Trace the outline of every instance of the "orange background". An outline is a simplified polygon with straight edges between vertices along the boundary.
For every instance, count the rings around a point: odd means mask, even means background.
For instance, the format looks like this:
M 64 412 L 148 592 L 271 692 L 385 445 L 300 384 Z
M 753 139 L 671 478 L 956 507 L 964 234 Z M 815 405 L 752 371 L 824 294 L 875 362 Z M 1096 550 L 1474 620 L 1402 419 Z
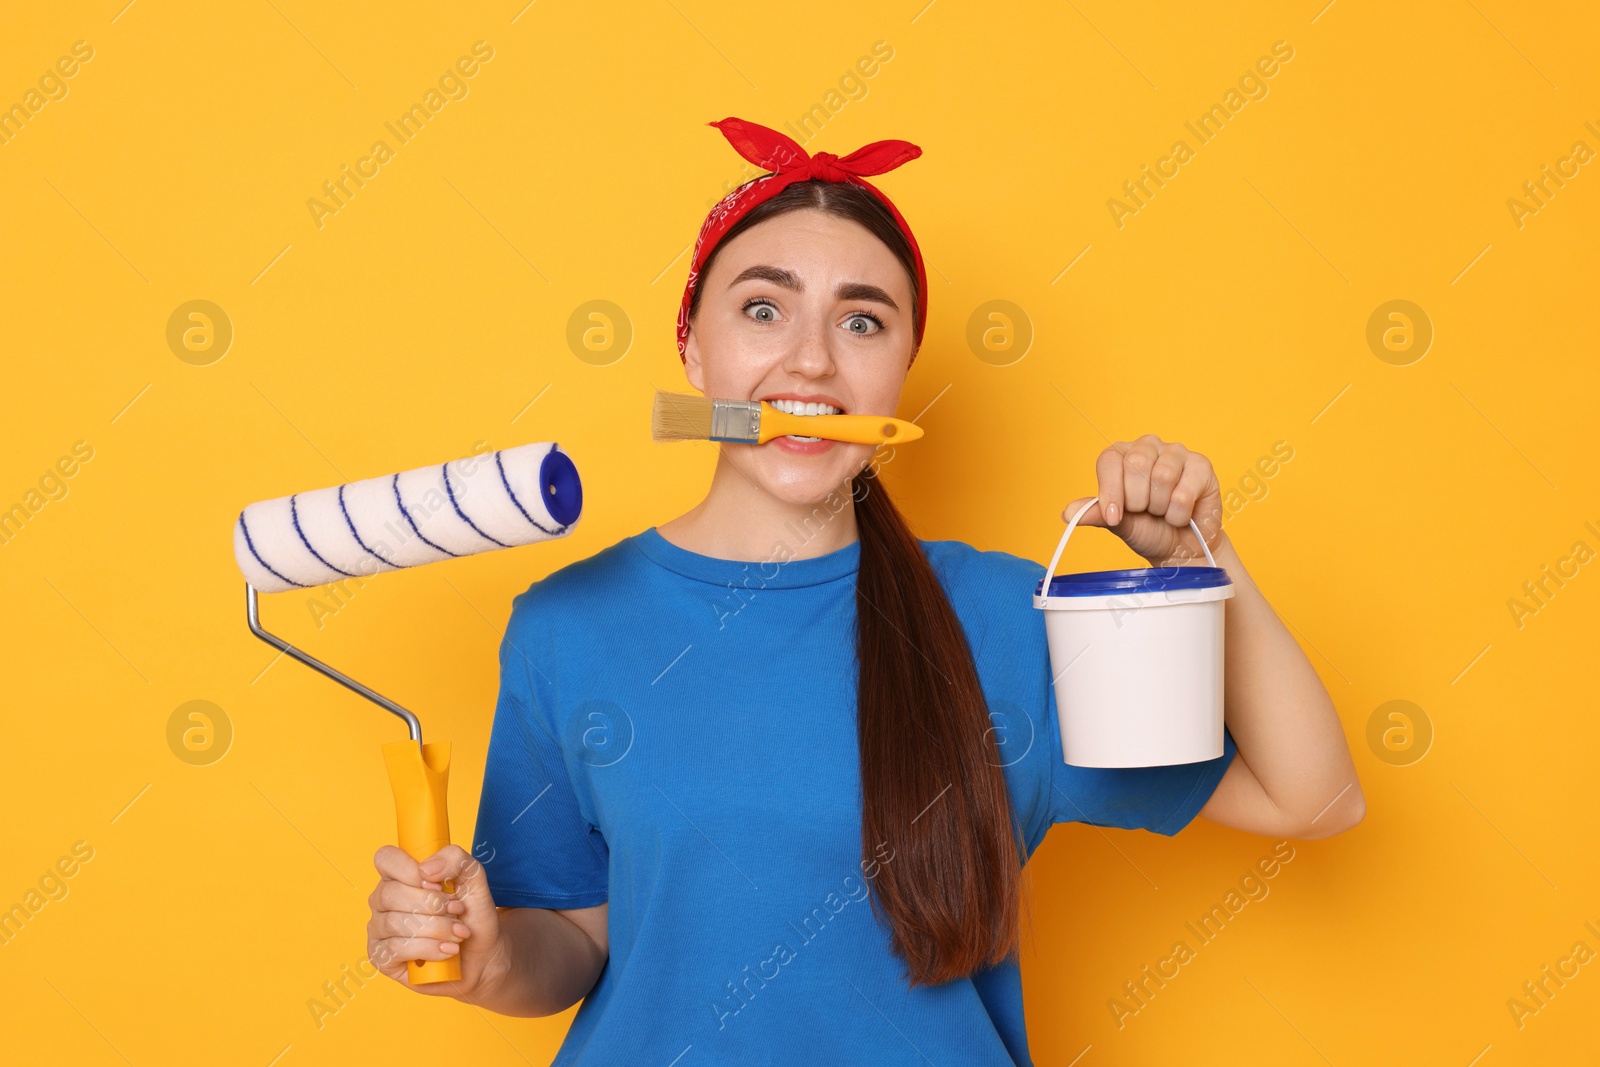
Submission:
M 1030 866 L 1037 906 L 1023 977 L 1038 1063 L 1524 1064 L 1570 1062 L 1594 1049 L 1600 968 L 1589 962 L 1519 1025 L 1507 1002 L 1581 943 L 1600 951 L 1593 664 L 1600 586 L 1592 307 L 1600 177 L 1572 148 L 1600 149 L 1599 20 L 1590 5 L 1240 3 L 1191 14 L 1112 4 L 814 4 L 784 15 L 727 2 L 463 4 L 401 12 L 282 0 L 210 6 L 115 0 L 19 8 L 0 37 L 0 104 L 25 107 L 0 144 L 0 283 L 6 293 L 0 509 L 25 509 L 0 546 L 6 674 L 0 907 L 40 903 L 0 947 L 10 1057 L 76 1063 L 548 1062 L 571 1018 L 508 1019 L 373 981 L 319 1020 L 308 1004 L 364 957 L 371 852 L 395 832 L 379 746 L 402 735 L 384 713 L 269 649 L 247 632 L 229 528 L 244 503 L 531 441 L 559 440 L 583 472 L 587 510 L 567 539 L 383 577 L 328 613 L 300 593 L 264 597 L 265 624 L 421 714 L 430 737 L 453 740 L 452 818 L 460 842 L 473 824 L 510 598 L 540 576 L 687 509 L 705 492 L 712 447 L 653 445 L 646 429 L 652 388 L 685 389 L 672 338 L 689 245 L 710 203 L 750 173 L 706 121 L 734 114 L 777 127 L 813 115 L 809 149 L 843 153 L 884 136 L 915 141 L 926 155 L 879 182 L 915 227 L 931 268 L 930 332 L 900 407 L 928 429 L 885 473 L 918 533 L 1047 560 L 1067 500 L 1094 492 L 1094 454 L 1150 431 L 1208 455 L 1230 496 L 1228 528 L 1248 569 L 1300 640 L 1338 705 L 1368 793 L 1367 821 L 1349 835 L 1296 845 L 1268 887 L 1121 1027 L 1108 1006 L 1275 844 L 1201 822 L 1174 839 L 1073 825 L 1055 830 Z M 480 40 L 493 52 L 333 215 L 307 208 Z M 1224 101 L 1277 41 L 1292 49 L 1206 144 L 1184 126 Z M 1109 202 L 1182 138 L 1193 155 L 1117 224 Z M 198 299 L 222 309 L 216 336 L 168 344 L 173 312 Z M 1071 569 L 1129 564 L 1117 539 L 1096 531 L 1073 540 Z M 1532 212 L 1508 206 L 1548 166 L 1568 169 Z M 211 703 L 211 734 L 185 742 L 180 707 Z

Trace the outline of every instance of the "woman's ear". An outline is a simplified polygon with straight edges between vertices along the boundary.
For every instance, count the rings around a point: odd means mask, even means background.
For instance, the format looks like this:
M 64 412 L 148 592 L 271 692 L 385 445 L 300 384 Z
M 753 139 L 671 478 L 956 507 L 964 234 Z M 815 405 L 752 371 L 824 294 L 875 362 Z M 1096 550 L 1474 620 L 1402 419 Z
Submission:
M 704 383 L 703 370 L 698 349 L 698 338 L 691 323 L 686 339 L 684 368 L 687 378 L 695 390 L 704 393 Z

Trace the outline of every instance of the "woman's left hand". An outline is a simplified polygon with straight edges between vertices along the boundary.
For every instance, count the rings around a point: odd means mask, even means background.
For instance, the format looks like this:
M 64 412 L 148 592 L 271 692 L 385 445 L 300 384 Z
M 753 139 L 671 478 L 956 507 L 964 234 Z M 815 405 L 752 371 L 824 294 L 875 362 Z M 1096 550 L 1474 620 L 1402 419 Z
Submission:
M 1079 520 L 1078 526 L 1107 526 L 1153 566 L 1205 564 L 1205 553 L 1188 524 L 1192 517 L 1214 552 L 1223 539 L 1220 484 L 1208 459 L 1178 443 L 1166 443 L 1154 434 L 1146 434 L 1131 442 L 1114 442 L 1097 457 L 1098 500 Z M 1080 497 L 1068 504 L 1062 514 L 1065 522 L 1091 498 Z

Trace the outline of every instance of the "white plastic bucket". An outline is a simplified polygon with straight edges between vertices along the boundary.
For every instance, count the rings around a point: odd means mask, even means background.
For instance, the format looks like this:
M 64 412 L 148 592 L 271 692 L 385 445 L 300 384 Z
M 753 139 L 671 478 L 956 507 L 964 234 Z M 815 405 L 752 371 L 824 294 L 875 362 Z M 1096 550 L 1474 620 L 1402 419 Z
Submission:
M 1235 594 L 1226 570 L 1217 566 L 1195 522 L 1190 522 L 1211 566 L 1143 568 L 1055 575 L 1056 566 L 1079 519 L 1098 498 L 1080 507 L 1068 524 L 1032 601 L 1043 611 L 1065 763 L 1085 767 L 1142 767 L 1190 763 L 1219 758 L 1224 752 L 1224 601 Z

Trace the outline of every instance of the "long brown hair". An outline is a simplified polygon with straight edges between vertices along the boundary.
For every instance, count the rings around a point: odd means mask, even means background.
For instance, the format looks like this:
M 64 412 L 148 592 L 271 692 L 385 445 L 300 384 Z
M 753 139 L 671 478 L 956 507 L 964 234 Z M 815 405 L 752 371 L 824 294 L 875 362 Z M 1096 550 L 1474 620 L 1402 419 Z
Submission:
M 906 962 L 909 985 L 944 983 L 1000 962 L 1018 951 L 1024 845 L 1013 815 L 985 698 L 964 630 L 920 544 L 887 493 L 874 464 L 851 479 L 860 548 L 857 582 L 858 740 L 863 807 L 861 838 L 864 872 L 873 871 L 873 910 L 889 927 L 894 952 Z M 927 294 L 918 290 L 913 251 L 880 201 L 859 186 L 812 180 L 797 182 L 750 211 L 724 235 L 701 269 L 704 279 L 721 247 L 748 227 L 788 211 L 811 208 L 859 223 L 884 242 L 904 265 L 913 291 L 912 323 Z M 691 296 L 690 319 L 697 313 L 703 284 Z M 913 353 L 923 338 L 913 336 Z

